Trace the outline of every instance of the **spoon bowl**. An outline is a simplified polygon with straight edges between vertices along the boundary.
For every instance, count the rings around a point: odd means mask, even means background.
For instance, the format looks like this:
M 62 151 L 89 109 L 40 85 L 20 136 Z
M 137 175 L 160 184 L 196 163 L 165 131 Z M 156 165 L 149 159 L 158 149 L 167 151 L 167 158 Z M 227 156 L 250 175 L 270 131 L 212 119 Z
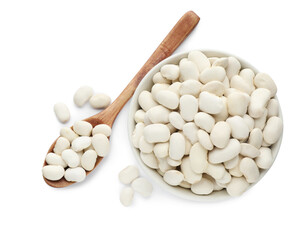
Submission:
M 111 115 L 109 118 L 107 114 L 106 118 L 105 116 L 107 113 L 107 108 L 105 111 L 98 113 L 98 114 L 84 120 L 88 122 L 94 127 L 99 124 L 101 124 L 103 123 L 109 125 L 111 128 L 115 119 L 112 120 Z M 44 177 L 43 177 L 45 182 L 50 186 L 53 187 L 60 188 L 65 187 L 71 185 L 76 182 L 72 182 L 66 181 L 66 179 L 64 177 L 57 181 L 53 181 L 49 180 Z M 94 168 L 90 171 L 86 171 L 86 176 L 92 172 L 98 165 L 102 160 L 104 158 L 98 156 Z M 57 138 L 50 147 L 47 153 L 47 154 L 53 152 L 56 142 L 58 138 Z M 47 163 L 45 160 L 43 166 L 45 166 L 48 164 Z M 105 122 L 101 122 L 104 120 L 103 119 L 107 120 Z

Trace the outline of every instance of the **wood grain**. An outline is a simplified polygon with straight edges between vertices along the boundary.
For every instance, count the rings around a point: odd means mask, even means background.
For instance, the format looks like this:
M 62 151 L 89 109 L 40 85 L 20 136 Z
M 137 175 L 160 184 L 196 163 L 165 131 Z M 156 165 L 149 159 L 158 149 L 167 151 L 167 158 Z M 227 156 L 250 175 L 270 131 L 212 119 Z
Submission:
M 146 62 L 126 87 L 117 98 L 111 105 L 101 112 L 84 120 L 95 126 L 102 123 L 112 126 L 117 116 L 123 107 L 132 96 L 135 90 L 140 82 L 147 73 L 157 64 L 161 61 L 170 56 L 192 31 L 198 23 L 200 19 L 193 11 L 188 11 L 190 12 L 185 13 L 172 29 Z M 49 185 L 53 187 L 59 188 L 69 186 L 75 182 L 68 182 L 63 178 L 57 181 L 51 181 L 45 178 L 44 177 L 45 182 Z M 96 164 L 93 170 L 86 172 L 87 175 L 93 171 L 102 160 L 104 158 L 98 157 Z M 53 151 L 55 144 L 56 140 L 49 149 L 48 153 Z M 45 161 L 43 166 L 47 165 Z

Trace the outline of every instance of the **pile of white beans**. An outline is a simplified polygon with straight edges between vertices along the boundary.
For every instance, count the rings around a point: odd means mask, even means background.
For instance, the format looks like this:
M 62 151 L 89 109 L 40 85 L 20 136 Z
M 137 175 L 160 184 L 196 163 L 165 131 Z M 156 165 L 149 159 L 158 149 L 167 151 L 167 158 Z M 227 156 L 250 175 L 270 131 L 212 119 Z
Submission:
M 110 146 L 108 137 L 111 135 L 111 128 L 105 124 L 99 124 L 93 128 L 91 124 L 85 121 L 76 121 L 72 128 L 65 127 L 60 130 L 60 136 L 57 140 L 53 149 L 53 152 L 47 153 L 46 160 L 47 165 L 43 167 L 42 172 L 45 178 L 52 181 L 57 181 L 63 178 L 70 182 L 82 182 L 86 177 L 86 171 L 90 171 L 95 167 L 96 163 L 97 157 L 105 157 L 109 152 Z
M 261 171 L 270 168 L 274 160 L 272 156 L 271 148 L 279 139 L 282 133 L 283 124 L 279 114 L 279 104 L 275 96 L 277 88 L 270 76 L 264 73 L 255 74 L 253 70 L 247 68 L 242 69 L 239 61 L 233 57 L 217 57 L 207 58 L 201 51 L 192 51 L 177 64 L 167 64 L 161 67 L 160 71 L 153 76 L 153 85 L 150 91 L 142 91 L 138 98 L 140 109 L 136 112 L 134 117 L 136 124 L 132 137 L 133 145 L 139 150 L 142 161 L 150 168 L 155 169 L 169 185 L 190 189 L 194 194 L 207 195 L 217 191 L 226 190 L 230 196 L 239 196 L 247 189 L 249 185 L 258 181 Z

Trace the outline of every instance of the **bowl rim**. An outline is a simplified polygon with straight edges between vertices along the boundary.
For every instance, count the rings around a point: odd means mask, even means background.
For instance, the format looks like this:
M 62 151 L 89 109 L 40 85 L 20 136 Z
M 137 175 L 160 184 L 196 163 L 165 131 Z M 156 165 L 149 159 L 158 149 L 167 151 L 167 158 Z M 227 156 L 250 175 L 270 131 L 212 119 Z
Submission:
M 139 149 L 135 148 L 132 143 L 132 135 L 134 128 L 136 124 L 134 120 L 134 116 L 135 112 L 139 109 L 138 98 L 141 91 L 145 90 L 149 90 L 151 89 L 145 86 L 153 85 L 153 82 L 150 82 L 154 74 L 159 71 L 162 66 L 166 64 L 177 64 L 182 58 L 187 57 L 188 53 L 195 50 L 191 50 L 187 51 L 176 53 L 165 59 L 153 67 L 144 77 L 140 83 L 137 87 L 134 93 L 130 103 L 128 117 L 128 132 L 129 140 L 132 150 L 137 162 L 140 166 L 143 171 L 148 177 L 151 180 L 164 190 L 178 197 L 188 200 L 198 201 L 203 202 L 220 201 L 229 199 L 234 198 L 229 195 L 223 190 L 214 192 L 208 195 L 197 195 L 191 192 L 190 189 L 186 189 L 178 186 L 177 187 L 171 186 L 164 182 L 162 176 L 158 174 L 156 170 L 150 168 L 144 164 L 140 157 L 140 153 Z M 222 51 L 209 49 L 194 49 L 204 53 L 208 57 L 227 57 L 231 56 L 237 58 L 241 64 L 242 68 L 249 68 L 253 70 L 255 74 L 259 72 L 254 66 L 240 57 L 230 53 Z M 272 146 L 273 166 L 281 145 L 283 135 L 283 131 L 278 141 Z M 262 179 L 272 166 L 270 168 L 265 170 L 261 170 L 260 176 L 257 182 L 250 184 L 246 191 L 245 191 L 243 195 L 251 188 L 253 187 Z M 283 118 L 280 103 L 279 104 L 279 116 L 283 122 Z M 278 101 L 277 95 L 275 97 Z

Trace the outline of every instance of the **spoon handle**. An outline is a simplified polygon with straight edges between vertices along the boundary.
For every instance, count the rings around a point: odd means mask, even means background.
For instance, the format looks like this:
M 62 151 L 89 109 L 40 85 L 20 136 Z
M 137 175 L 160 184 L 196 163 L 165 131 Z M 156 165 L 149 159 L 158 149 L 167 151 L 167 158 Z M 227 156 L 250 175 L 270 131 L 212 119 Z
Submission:
M 140 82 L 147 73 L 158 63 L 164 59 L 170 56 L 192 31 L 198 23 L 200 19 L 193 11 L 189 11 L 184 14 L 168 34 L 147 61 L 117 98 L 108 108 L 101 112 L 96 115 L 98 121 L 112 126 L 113 122 L 120 111 L 127 102 L 132 96 L 135 90 Z

